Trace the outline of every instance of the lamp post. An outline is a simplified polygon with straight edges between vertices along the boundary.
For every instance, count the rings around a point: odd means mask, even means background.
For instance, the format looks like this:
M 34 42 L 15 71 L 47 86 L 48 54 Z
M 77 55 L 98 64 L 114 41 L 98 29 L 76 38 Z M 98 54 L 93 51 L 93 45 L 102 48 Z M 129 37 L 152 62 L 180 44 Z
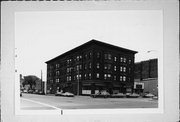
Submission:
M 42 69 L 41 72 L 41 90 L 44 95 L 44 88 L 42 76 Z

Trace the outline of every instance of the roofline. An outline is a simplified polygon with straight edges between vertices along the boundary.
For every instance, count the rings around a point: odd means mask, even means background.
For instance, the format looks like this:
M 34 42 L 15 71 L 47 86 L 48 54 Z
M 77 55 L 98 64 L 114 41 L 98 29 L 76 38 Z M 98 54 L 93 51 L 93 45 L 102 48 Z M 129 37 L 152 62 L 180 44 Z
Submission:
M 134 63 L 136 64 L 144 62 L 146 62 L 154 60 L 158 60 L 158 58 L 151 58 L 153 59 L 149 59 L 136 62 Z
M 78 50 L 84 46 L 96 43 L 103 44 L 107 46 L 112 46 L 110 47 L 117 48 L 123 50 L 125 50 L 134 54 L 139 52 L 131 50 L 124 48 L 120 47 L 106 43 L 93 39 L 83 44 L 68 51 L 56 57 L 45 62 L 46 63 L 48 63 L 60 57 L 62 57 L 68 54 L 69 53 L 78 51 Z

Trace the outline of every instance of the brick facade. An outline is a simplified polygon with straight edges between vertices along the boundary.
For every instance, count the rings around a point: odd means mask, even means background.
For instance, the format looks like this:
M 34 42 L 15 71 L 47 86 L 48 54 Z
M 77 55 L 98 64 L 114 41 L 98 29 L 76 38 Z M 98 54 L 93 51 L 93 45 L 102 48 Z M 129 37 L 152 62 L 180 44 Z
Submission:
M 124 93 L 133 91 L 134 77 L 134 55 L 138 52 L 105 43 L 96 40 L 92 40 L 88 42 L 65 53 L 57 57 L 46 62 L 47 64 L 47 93 L 55 93 L 58 91 L 70 92 L 76 94 L 79 92 L 80 95 L 87 94 L 92 94 L 97 92 L 101 90 L 106 90 L 110 93 L 118 92 L 122 92 Z

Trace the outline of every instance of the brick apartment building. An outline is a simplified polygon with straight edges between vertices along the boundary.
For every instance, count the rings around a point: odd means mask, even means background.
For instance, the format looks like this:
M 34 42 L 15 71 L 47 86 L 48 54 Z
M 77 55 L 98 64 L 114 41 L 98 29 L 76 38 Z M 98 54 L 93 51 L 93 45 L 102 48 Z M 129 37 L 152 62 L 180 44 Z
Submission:
M 110 93 L 120 92 L 125 93 L 133 91 L 134 83 L 134 57 L 137 52 L 102 42 L 96 40 L 92 40 L 75 48 L 52 59 L 46 62 L 47 66 L 47 93 L 55 94 L 57 91 L 70 92 L 75 94 L 86 95 L 92 94 L 96 93 L 101 90 L 106 90 Z
M 140 93 L 147 92 L 154 93 L 152 94 L 157 95 L 158 91 L 158 59 L 151 59 L 149 60 L 143 61 L 136 63 L 135 64 L 134 76 L 135 80 L 134 87 L 135 92 Z

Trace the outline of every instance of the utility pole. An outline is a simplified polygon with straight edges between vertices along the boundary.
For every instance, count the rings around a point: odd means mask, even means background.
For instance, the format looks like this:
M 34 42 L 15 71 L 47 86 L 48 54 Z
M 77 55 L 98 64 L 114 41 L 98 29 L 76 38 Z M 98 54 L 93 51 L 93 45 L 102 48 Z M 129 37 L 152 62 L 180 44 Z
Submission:
M 78 77 L 77 89 L 77 96 L 79 96 L 79 65 L 77 65 L 78 67 L 77 66 L 78 72 L 78 76 L 77 79 Z
M 42 74 L 42 69 L 41 72 L 41 90 L 43 94 L 43 87 Z

